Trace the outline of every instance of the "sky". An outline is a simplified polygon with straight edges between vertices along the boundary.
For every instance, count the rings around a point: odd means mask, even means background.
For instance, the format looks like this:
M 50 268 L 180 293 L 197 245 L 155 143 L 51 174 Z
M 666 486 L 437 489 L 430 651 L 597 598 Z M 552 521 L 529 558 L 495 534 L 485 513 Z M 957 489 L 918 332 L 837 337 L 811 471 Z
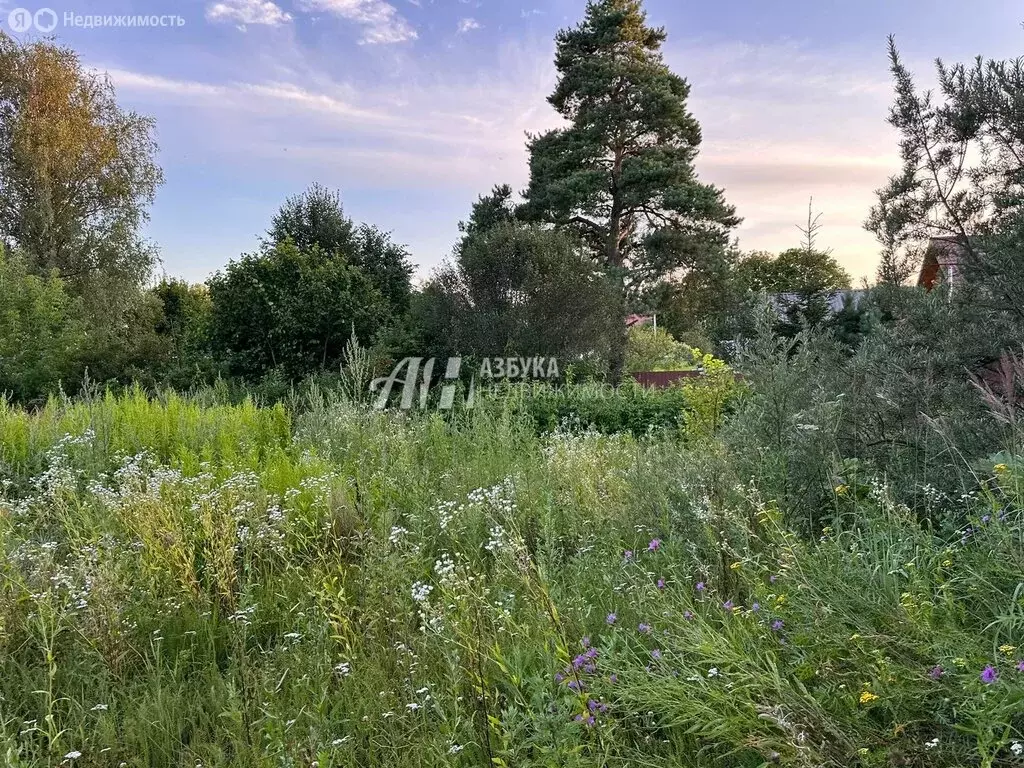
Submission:
M 163 273 L 198 283 L 239 255 L 254 250 L 281 202 L 316 182 L 340 191 L 348 216 L 384 229 L 408 248 L 421 278 L 447 258 L 474 200 L 501 182 L 523 190 L 528 180 L 526 135 L 559 126 L 561 120 L 545 100 L 555 86 L 554 35 L 583 18 L 585 0 L 49 0 L 61 23 L 49 35 L 77 51 L 85 65 L 110 74 L 121 106 L 153 117 L 165 181 L 152 208 L 146 235 L 160 247 Z M 879 246 L 862 226 L 879 187 L 898 170 L 897 133 L 885 122 L 892 97 L 885 38 L 892 33 L 906 62 L 924 85 L 934 83 L 934 58 L 952 62 L 1022 55 L 1024 8 L 1017 0 L 977 0 L 968 8 L 960 0 L 646 0 L 649 24 L 666 27 L 665 61 L 691 84 L 690 109 L 702 126 L 703 141 L 696 167 L 702 179 L 722 187 L 744 221 L 735 233 L 741 248 L 777 251 L 799 244 L 810 200 L 822 226 L 818 239 L 857 280 L 874 274 Z M 182 26 L 86 28 L 63 24 L 64 15 L 176 15 Z M 17 7 L 39 11 L 37 0 L 0 0 L 0 26 L 10 33 L 9 12 Z M 39 39 L 38 29 L 14 34 L 20 40 Z

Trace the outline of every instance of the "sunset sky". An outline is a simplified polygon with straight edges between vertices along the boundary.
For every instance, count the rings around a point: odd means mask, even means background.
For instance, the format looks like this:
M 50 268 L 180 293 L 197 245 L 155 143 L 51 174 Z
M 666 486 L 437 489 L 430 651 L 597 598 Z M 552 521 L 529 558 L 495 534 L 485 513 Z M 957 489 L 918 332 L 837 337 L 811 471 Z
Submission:
M 408 247 L 423 276 L 448 255 L 473 201 L 497 183 L 526 186 L 525 133 L 557 126 L 560 121 L 545 100 L 554 86 L 553 35 L 583 17 L 584 0 L 79 0 L 52 4 L 51 9 L 79 14 L 176 14 L 186 22 L 182 27 L 86 29 L 60 26 L 51 34 L 78 51 L 87 65 L 110 73 L 122 105 L 155 117 L 166 183 L 159 192 L 147 234 L 160 246 L 165 273 L 198 282 L 241 253 L 252 250 L 280 202 L 316 181 L 340 190 L 349 216 L 380 226 Z M 692 84 L 691 109 L 703 127 L 704 141 L 697 166 L 703 178 L 723 187 L 745 222 L 736 232 L 741 248 L 779 250 L 797 243 L 811 195 L 822 222 L 821 242 L 857 277 L 873 274 L 878 246 L 862 226 L 877 189 L 897 169 L 896 137 L 885 121 L 891 97 L 885 37 L 891 33 L 922 84 L 932 82 L 935 57 L 958 62 L 979 55 L 1006 59 L 1024 53 L 1024 6 L 1009 0 L 981 0 L 968 7 L 960 0 L 647 0 L 649 23 L 667 27 L 666 62 Z M 35 11 L 40 4 L 0 0 L 0 25 L 16 5 Z

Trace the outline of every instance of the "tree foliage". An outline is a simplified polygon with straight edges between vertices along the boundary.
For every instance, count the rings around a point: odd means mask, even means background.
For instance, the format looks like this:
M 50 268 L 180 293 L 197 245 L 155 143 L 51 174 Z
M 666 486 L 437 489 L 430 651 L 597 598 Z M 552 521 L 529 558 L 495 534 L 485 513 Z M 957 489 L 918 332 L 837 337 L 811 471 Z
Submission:
M 61 280 L 54 275 L 43 277 L 28 273 L 25 259 L 18 253 L 8 254 L 0 243 L 0 330 L 0 396 L 7 394 L 18 400 L 30 400 L 41 397 L 70 378 L 76 378 L 81 372 L 81 356 L 87 338 L 80 318 L 79 301 L 67 292 Z
M 155 259 L 153 250 L 140 238 L 139 231 L 163 174 L 154 162 L 153 120 L 119 108 L 110 79 L 85 69 L 74 51 L 45 42 L 21 45 L 0 31 L 0 238 L 24 252 L 30 270 L 43 276 L 54 270 L 74 290 L 86 295 L 103 286 L 105 296 L 112 296 L 112 286 L 139 286 L 148 276 Z
M 275 369 L 290 379 L 337 368 L 344 358 L 344 347 L 354 331 L 359 339 L 372 340 L 391 318 L 389 302 L 370 278 L 340 254 L 326 252 L 316 245 L 303 249 L 289 239 L 233 261 L 209 280 L 211 307 L 211 345 L 233 374 L 254 380 Z
M 390 304 L 391 311 L 398 316 L 408 309 L 411 292 L 410 278 L 413 270 L 406 250 L 393 242 L 388 234 L 370 225 L 357 225 L 345 215 L 339 193 L 318 184 L 314 184 L 303 193 L 287 199 L 273 219 L 268 235 L 270 243 L 279 244 L 290 238 L 302 251 L 309 251 L 315 247 L 327 254 L 343 256 L 351 266 L 359 268 L 373 283 Z
M 725 203 L 721 189 L 699 182 L 693 165 L 701 139 L 699 124 L 686 108 L 690 85 L 664 65 L 660 50 L 666 36 L 664 29 L 648 27 L 639 0 L 591 0 L 582 24 L 558 33 L 555 65 L 560 79 L 548 101 L 570 124 L 530 139 L 530 179 L 524 211 L 528 217 L 576 230 L 623 295 L 618 312 L 624 317 L 627 291 L 638 291 L 672 273 L 693 268 L 721 254 L 731 228 L 739 222 L 732 207 Z M 617 336 L 612 361 L 613 374 L 623 364 L 624 325 Z
M 500 223 L 487 230 L 476 230 L 461 243 L 454 262 L 439 270 L 425 287 L 418 314 L 436 348 L 452 354 L 552 356 L 567 360 L 606 353 L 614 317 L 612 297 L 608 285 L 578 241 L 569 233 L 523 224 Z
M 659 330 L 647 324 L 629 328 L 626 367 L 629 372 L 656 371 L 673 371 L 693 368 L 691 348 L 677 340 L 665 330 Z

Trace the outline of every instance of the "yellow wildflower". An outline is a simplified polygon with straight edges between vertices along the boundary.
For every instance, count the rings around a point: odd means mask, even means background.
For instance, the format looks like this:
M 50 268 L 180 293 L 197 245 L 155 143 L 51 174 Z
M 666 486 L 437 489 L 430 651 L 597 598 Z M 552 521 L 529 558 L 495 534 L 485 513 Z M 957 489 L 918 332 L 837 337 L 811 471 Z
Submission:
M 849 492 L 849 488 L 846 484 L 841 484 L 833 488 L 837 496 L 844 496 Z
M 854 633 L 849 639 L 852 641 L 860 640 L 861 636 L 859 633 Z
M 943 567 L 952 567 L 953 563 L 952 559 L 948 559 L 943 560 L 941 564 L 942 564 Z
M 999 651 L 1005 654 L 1010 655 L 1016 650 L 1016 646 L 1007 644 L 1004 644 L 999 647 Z
M 730 565 L 730 569 L 736 571 L 734 570 L 738 570 L 742 567 L 742 563 L 740 561 L 736 561 Z
M 864 691 L 860 694 L 859 701 L 862 704 L 868 704 L 880 698 L 875 694 L 869 691 Z
M 1004 463 L 999 463 L 994 466 L 994 471 L 999 474 L 1004 473 L 1008 471 L 1008 466 Z

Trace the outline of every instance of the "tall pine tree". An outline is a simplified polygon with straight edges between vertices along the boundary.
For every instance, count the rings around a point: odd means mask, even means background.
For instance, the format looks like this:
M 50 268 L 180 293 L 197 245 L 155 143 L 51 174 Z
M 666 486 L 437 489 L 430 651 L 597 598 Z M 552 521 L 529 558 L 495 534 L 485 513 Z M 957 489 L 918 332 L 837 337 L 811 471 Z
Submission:
M 623 321 L 611 354 L 610 371 L 615 382 L 621 377 L 626 341 L 624 320 L 630 296 L 662 280 L 708 263 L 722 254 L 730 229 L 740 223 L 734 208 L 726 204 L 721 190 L 699 181 L 693 165 L 701 139 L 699 124 L 686 108 L 690 85 L 664 65 L 660 49 L 667 35 L 662 28 L 649 28 L 640 0 L 590 0 L 583 23 L 557 34 L 556 66 L 560 82 L 548 100 L 570 125 L 530 138 L 530 178 L 523 212 L 527 217 L 577 229 L 615 285 Z

